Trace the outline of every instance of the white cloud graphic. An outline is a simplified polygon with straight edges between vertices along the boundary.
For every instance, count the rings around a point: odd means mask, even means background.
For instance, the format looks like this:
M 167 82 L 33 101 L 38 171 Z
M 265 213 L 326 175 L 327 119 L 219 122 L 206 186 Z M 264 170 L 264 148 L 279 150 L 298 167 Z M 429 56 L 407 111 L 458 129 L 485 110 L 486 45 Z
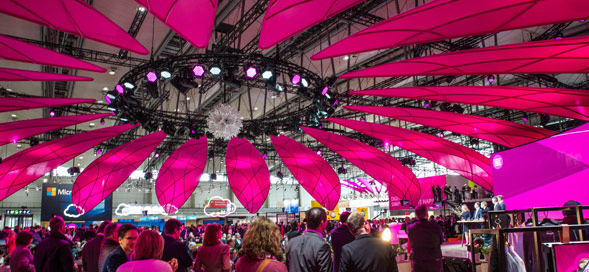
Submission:
M 225 199 L 219 196 L 214 196 L 209 200 L 207 204 L 204 208 L 204 212 L 206 216 L 213 217 L 225 217 L 229 215 L 230 214 L 235 213 L 236 209 L 236 205 L 229 200 L 230 199 Z M 226 202 L 229 203 L 226 208 L 219 211 L 211 212 L 212 213 L 207 212 L 207 208 L 209 208 L 209 206 L 212 200 L 221 200 Z
M 63 212 L 66 217 L 77 218 L 85 214 L 85 210 L 80 206 L 76 205 L 72 203 L 73 204 L 69 204 Z M 70 209 L 71 209 L 76 213 L 70 213 Z M 80 213 L 77 211 L 79 210 L 83 211 Z

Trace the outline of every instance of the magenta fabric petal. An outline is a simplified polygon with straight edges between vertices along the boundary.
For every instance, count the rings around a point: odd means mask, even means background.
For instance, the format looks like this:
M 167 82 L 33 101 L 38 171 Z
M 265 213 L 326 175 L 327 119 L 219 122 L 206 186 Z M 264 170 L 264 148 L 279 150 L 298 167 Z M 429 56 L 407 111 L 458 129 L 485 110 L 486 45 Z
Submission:
M 168 0 L 134 0 L 138 3 L 143 6 L 152 14 L 183 38 L 189 42 L 194 46 L 198 48 L 207 48 L 213 28 L 217 7 L 217 0 L 180 0 L 176 1 Z
M 4 112 L 26 110 L 31 109 L 62 106 L 86 103 L 93 103 L 97 101 L 93 99 L 81 99 L 59 98 L 39 98 L 17 97 L 0 97 L 0 112 Z
M 6 0 L 0 6 L 0 12 L 68 33 L 81 37 L 86 38 L 140 54 L 145 55 L 150 52 L 123 29 L 117 25 L 93 7 L 84 1 L 74 0 L 28 0 L 24 1 L 10 0 Z
M 363 95 L 407 98 L 412 99 L 441 101 L 455 103 L 469 104 L 511 109 L 565 117 L 587 121 L 589 121 L 589 93 L 585 90 L 532 87 L 492 86 L 436 86 L 426 87 L 412 87 L 402 88 L 380 89 L 350 92 L 351 95 Z
M 589 73 L 589 37 L 577 37 L 572 38 L 537 41 L 457 51 L 405 60 L 381 65 L 347 73 L 339 77 L 344 78 L 382 77 L 401 76 L 466 75 L 507 74 L 546 74 L 569 73 Z
M 167 159 L 160 170 L 156 181 L 155 188 L 157 199 L 167 214 L 175 214 L 185 203 L 198 185 L 202 174 L 206 165 L 208 150 L 207 136 L 203 136 L 198 139 L 191 139 L 174 151 Z
M 229 184 L 232 190 L 240 202 L 250 213 L 255 214 L 263 205 L 268 195 L 270 188 L 270 174 L 266 163 L 261 154 L 247 139 L 234 137 L 230 140 L 225 154 L 226 162 L 226 171 L 228 176 Z
M 411 108 L 379 107 L 371 106 L 344 106 L 345 109 L 359 111 L 406 121 L 457 133 L 466 135 L 473 138 L 477 138 L 485 140 L 501 145 L 509 147 L 514 147 L 545 138 L 556 134 L 556 132 L 547 129 L 496 119 L 479 116 L 440 111 Z
M 133 125 L 122 125 L 114 127 L 110 127 L 76 134 L 68 136 L 31 147 L 4 159 L 0 165 L 0 201 L 3 200 L 48 172 L 63 164 L 89 149 L 134 127 Z
M 314 151 L 308 148 L 302 144 L 284 135 L 280 135 L 279 137 L 271 136 L 272 143 L 279 156 L 289 170 L 308 193 L 324 207 L 332 211 L 337 205 L 341 194 L 341 188 L 339 178 L 327 161 L 326 161 Z
M 416 206 L 419 200 L 421 192 L 421 188 L 417 178 L 413 172 L 399 161 L 388 154 L 376 148 L 356 140 L 347 137 L 316 129 L 305 127 L 301 127 L 303 131 L 311 136 L 353 164 L 366 173 L 386 186 L 389 193 L 394 194 L 400 198 L 408 200 L 412 206 Z M 373 190 L 365 180 L 364 185 L 371 191 Z
M 327 19 L 345 10 L 365 1 L 366 0 L 270 0 L 269 6 L 266 13 L 260 34 L 259 44 L 259 48 L 263 49 L 267 49 L 305 30 L 310 27 Z
M 50 73 L 33 71 L 16 69 L 6 68 L 0 68 L 0 81 L 93 81 L 93 78 L 61 74 Z
M 0 124 L 0 145 L 11 143 L 15 143 L 19 140 L 51 131 L 93 120 L 110 116 L 112 114 L 92 114 L 88 115 L 66 116 L 62 117 L 46 118 L 18 121 Z
M 105 73 L 106 69 L 61 53 L 56 52 L 39 46 L 34 45 L 15 39 L 0 34 L 0 59 L 5 59 L 15 61 L 68 68 L 73 69 L 77 69 Z
M 472 0 L 439 0 L 430 2 L 371 26 L 340 41 L 318 53 L 311 58 L 315 60 L 381 49 L 446 40 L 462 37 L 482 35 L 488 33 L 496 33 L 508 30 L 575 21 L 588 18 L 589 2 L 585 0 L 520 0 L 498 1 Z
M 333 118 L 328 118 L 326 120 L 349 128 L 389 143 L 428 159 L 443 166 L 480 185 L 488 191 L 492 191 L 492 180 L 490 159 L 472 149 L 466 147 L 439 137 L 411 130 L 380 124 L 343 119 Z
M 95 160 L 79 175 L 74 183 L 72 191 L 72 201 L 80 213 L 84 213 L 92 209 L 109 195 L 125 181 L 145 160 L 149 155 L 164 139 L 166 135 L 162 130 L 139 138 L 115 148 L 99 157 Z

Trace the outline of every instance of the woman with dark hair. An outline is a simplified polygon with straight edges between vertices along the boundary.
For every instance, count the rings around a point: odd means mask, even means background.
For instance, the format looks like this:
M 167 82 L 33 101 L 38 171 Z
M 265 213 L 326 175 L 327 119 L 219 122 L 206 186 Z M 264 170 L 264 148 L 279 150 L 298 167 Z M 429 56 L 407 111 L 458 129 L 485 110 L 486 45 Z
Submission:
M 284 258 L 280 244 L 281 236 L 276 224 L 266 218 L 262 217 L 255 220 L 254 222 L 245 234 L 240 252 L 241 256 L 236 263 L 236 271 L 243 272 L 287 272 L 286 266 L 281 262 Z
M 15 241 L 16 247 L 12 252 L 10 256 L 10 266 L 12 272 L 34 272 L 35 270 L 33 260 L 33 256 L 28 248 L 33 240 L 33 236 L 31 232 L 27 231 L 20 231 L 16 237 Z
M 138 237 L 135 245 L 135 249 L 131 257 L 132 261 L 127 262 L 118 267 L 117 272 L 140 272 L 153 271 L 172 272 L 177 269 L 177 261 L 173 258 L 169 263 L 161 260 L 164 248 L 164 241 L 162 236 L 155 231 L 148 230 L 144 230 Z
M 198 248 L 193 268 L 196 271 L 214 272 L 229 271 L 231 268 L 230 254 L 230 249 L 228 245 L 221 243 L 221 240 L 223 233 L 220 225 L 216 224 L 210 224 L 206 226 L 204 233 L 203 245 Z

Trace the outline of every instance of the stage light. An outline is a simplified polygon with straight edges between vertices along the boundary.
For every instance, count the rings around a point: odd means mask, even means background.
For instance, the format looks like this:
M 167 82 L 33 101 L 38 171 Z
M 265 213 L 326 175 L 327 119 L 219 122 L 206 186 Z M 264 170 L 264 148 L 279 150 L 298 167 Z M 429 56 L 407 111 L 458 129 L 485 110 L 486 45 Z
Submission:
M 293 85 L 298 85 L 301 81 L 301 76 L 299 74 L 295 74 L 292 78 L 291 81 Z
M 146 76 L 147 80 L 152 83 L 156 82 L 157 80 L 157 76 L 155 72 L 151 71 L 146 74 Z
M 145 179 L 148 180 L 153 178 L 153 173 L 149 171 L 145 173 L 144 176 Z
M 463 112 L 464 114 L 465 109 L 461 106 L 458 104 L 454 104 L 452 108 L 454 112 L 462 114 Z
M 166 79 L 167 79 L 171 78 L 171 74 L 172 75 L 170 71 L 166 70 L 162 70 L 160 73 L 161 78 Z
M 250 79 L 254 79 L 257 76 L 258 72 L 256 68 L 252 66 L 251 65 L 248 69 L 247 67 L 246 73 L 246 77 Z
M 329 90 L 329 87 L 327 86 L 326 85 L 323 89 L 321 94 L 324 95 L 326 95 Z
M 217 179 L 217 175 L 216 173 L 212 173 L 211 175 L 210 173 L 209 180 L 211 181 L 215 181 Z
M 274 76 L 274 72 L 270 69 L 265 69 L 262 74 L 262 78 L 265 80 L 269 80 L 273 78 Z
M 381 239 L 387 242 L 390 242 L 392 238 L 392 234 L 390 228 L 385 228 L 382 233 L 381 235 Z
M 123 94 L 124 93 L 124 89 L 123 86 L 122 86 L 119 84 L 117 84 L 115 88 L 116 90 L 119 94 Z
M 154 158 L 159 158 L 160 154 L 159 153 L 155 153 L 154 156 Z
M 192 70 L 194 76 L 198 77 L 202 77 L 204 75 L 205 71 L 205 70 L 204 66 L 200 65 L 195 65 Z
M 158 98 L 159 96 L 159 91 L 157 81 L 150 81 L 149 78 L 147 83 L 146 81 L 145 87 L 148 91 L 150 95 L 154 98 Z M 157 77 L 156 78 L 157 80 Z
M 283 91 L 283 87 L 277 83 L 275 86 L 276 91 L 281 92 Z
M 100 121 L 100 124 L 103 125 L 105 124 L 105 120 L 103 117 Z
M 210 67 L 209 72 L 214 76 L 218 76 L 222 74 L 222 70 L 220 66 L 218 65 L 214 65 Z
M 384 144 L 385 147 L 389 147 L 390 143 L 387 141 L 385 141 Z
M 50 118 L 51 117 L 54 117 L 55 115 L 55 113 L 52 109 L 49 113 Z
M 115 68 L 111 68 L 113 69 L 109 70 L 109 75 L 113 76 L 117 73 L 116 72 Z
M 305 78 L 301 78 L 301 84 L 304 88 L 308 88 L 309 84 L 308 86 L 308 82 Z
M 130 89 L 134 89 L 135 87 L 135 85 L 129 82 L 126 82 L 123 84 L 125 88 Z
M 184 94 L 186 94 L 190 89 L 197 88 L 198 84 L 194 81 L 194 79 L 191 75 L 195 70 L 200 73 L 202 71 L 195 69 L 199 66 L 195 66 L 195 67 L 191 72 L 190 68 L 188 68 L 182 73 L 178 74 L 172 78 L 170 82 L 178 91 Z M 202 73 L 204 74 L 204 69 L 203 67 Z
M 100 155 L 102 152 L 99 148 L 97 151 L 96 149 L 96 154 Z
M 495 81 L 495 77 L 492 75 L 490 75 L 487 79 L 489 83 L 493 83 Z
M 471 146 L 478 145 L 479 145 L 479 141 L 480 143 L 479 139 L 473 138 L 470 139 L 470 144 Z
M 284 173 L 280 171 L 278 171 L 277 174 L 276 174 L 279 179 L 283 179 L 284 177 Z

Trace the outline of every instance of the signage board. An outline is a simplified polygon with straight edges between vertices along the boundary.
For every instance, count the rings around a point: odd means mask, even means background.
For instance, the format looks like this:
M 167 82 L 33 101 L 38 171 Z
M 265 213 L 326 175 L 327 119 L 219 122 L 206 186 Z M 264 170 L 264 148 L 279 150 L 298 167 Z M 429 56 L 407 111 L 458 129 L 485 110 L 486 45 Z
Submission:
M 41 221 L 48 221 L 55 215 L 59 215 L 66 221 L 97 221 L 112 220 L 112 194 L 110 195 L 91 210 L 86 212 L 85 214 L 79 214 L 72 202 L 72 196 L 71 196 L 73 184 L 53 184 L 45 183 L 42 188 Z

